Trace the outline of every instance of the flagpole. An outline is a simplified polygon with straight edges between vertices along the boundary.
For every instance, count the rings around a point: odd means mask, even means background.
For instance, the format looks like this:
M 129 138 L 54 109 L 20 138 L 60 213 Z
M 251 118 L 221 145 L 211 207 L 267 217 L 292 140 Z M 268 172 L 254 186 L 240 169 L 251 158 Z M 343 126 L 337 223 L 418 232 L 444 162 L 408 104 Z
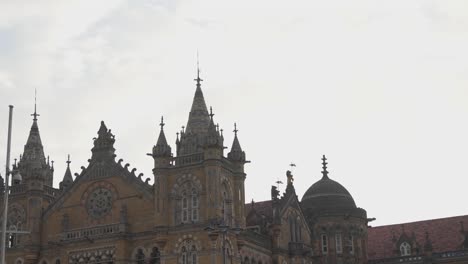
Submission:
M 12 126 L 13 105 L 9 105 L 9 113 L 8 136 L 7 145 L 6 166 L 4 196 L 3 220 L 2 224 L 1 245 L 1 254 L 0 261 L 1 259 L 1 264 L 5 264 L 6 247 L 7 227 L 7 221 L 8 199 L 8 194 L 9 190 L 8 189 L 10 170 L 9 171 L 10 161 L 11 136 Z

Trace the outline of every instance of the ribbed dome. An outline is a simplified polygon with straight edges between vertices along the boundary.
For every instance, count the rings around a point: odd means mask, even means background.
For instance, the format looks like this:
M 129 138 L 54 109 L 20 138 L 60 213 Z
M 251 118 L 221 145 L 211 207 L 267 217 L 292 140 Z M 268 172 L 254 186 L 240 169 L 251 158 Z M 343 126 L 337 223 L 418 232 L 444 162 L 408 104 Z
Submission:
M 348 191 L 339 183 L 324 176 L 323 178 L 311 186 L 306 192 L 302 198 L 301 203 L 303 209 L 308 210 L 308 209 L 320 211 L 338 211 L 357 208 L 354 200 Z

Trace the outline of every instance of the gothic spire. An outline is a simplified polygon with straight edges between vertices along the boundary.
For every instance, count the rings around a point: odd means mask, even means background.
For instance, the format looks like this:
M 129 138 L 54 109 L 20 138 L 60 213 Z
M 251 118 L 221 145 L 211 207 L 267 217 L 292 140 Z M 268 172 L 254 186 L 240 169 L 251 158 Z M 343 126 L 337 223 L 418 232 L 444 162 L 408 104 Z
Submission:
M 238 132 L 237 125 L 238 124 L 234 123 L 234 138 L 231 150 L 228 154 L 228 158 L 235 161 L 245 162 L 246 161 L 245 157 L 245 153 L 242 149 L 239 142 L 237 134 Z
M 195 79 L 196 83 L 196 90 L 193 101 L 187 124 L 186 131 L 188 133 L 192 133 L 196 134 L 201 133 L 206 133 L 208 128 L 210 119 L 203 93 L 201 87 L 201 81 L 204 81 L 200 77 L 200 70 L 197 61 L 197 78 Z
M 31 127 L 29 135 L 25 146 L 24 147 L 24 152 L 22 156 L 22 161 L 26 161 L 35 163 L 37 167 L 42 167 L 42 165 L 46 165 L 45 157 L 42 143 L 37 122 L 37 118 L 39 115 L 37 112 L 37 102 L 35 94 L 34 113 L 30 115 L 33 116 L 33 123 Z
M 68 158 L 66 162 L 67 164 L 66 172 L 65 173 L 62 182 L 60 182 L 59 187 L 60 185 L 60 189 L 65 189 L 73 183 L 73 180 L 70 168 L 71 159 L 70 161 L 70 155 L 68 155 Z
M 172 156 L 171 149 L 171 148 L 168 144 L 165 136 L 163 127 L 165 125 L 163 116 L 162 118 L 161 116 L 161 120 L 160 127 L 161 127 L 159 136 L 156 144 L 153 148 L 153 156 L 156 157 L 168 157 Z

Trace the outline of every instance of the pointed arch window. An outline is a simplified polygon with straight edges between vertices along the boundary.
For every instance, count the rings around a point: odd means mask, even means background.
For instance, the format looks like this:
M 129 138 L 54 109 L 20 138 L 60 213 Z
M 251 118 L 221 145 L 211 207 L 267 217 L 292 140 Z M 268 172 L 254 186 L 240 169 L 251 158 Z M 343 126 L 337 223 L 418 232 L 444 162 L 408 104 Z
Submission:
M 400 250 L 401 256 L 407 256 L 411 255 L 411 245 L 407 242 L 403 242 L 400 246 Z

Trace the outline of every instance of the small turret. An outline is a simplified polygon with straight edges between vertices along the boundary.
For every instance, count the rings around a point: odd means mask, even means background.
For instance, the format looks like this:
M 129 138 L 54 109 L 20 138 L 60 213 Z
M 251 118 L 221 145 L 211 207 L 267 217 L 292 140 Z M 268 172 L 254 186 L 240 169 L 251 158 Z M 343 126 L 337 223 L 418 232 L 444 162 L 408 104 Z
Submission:
M 161 121 L 160 126 L 161 127 L 159 136 L 156 145 L 154 146 L 151 154 L 147 154 L 153 157 L 155 161 L 155 168 L 165 167 L 169 166 L 171 161 L 172 157 L 171 147 L 168 145 L 163 128 L 165 124 L 164 121 L 163 117 L 161 117 Z
M 60 182 L 59 186 L 60 190 L 63 190 L 68 188 L 73 182 L 73 180 L 70 168 L 70 163 L 71 163 L 70 159 L 70 155 L 68 155 L 68 159 L 66 163 L 67 163 L 67 168 L 63 178 L 62 182 Z
M 236 122 L 234 125 L 234 131 L 235 135 L 231 149 L 231 150 L 228 154 L 228 159 L 235 162 L 246 163 L 246 157 L 245 153 L 242 149 L 239 142 L 237 135 L 238 131 Z

